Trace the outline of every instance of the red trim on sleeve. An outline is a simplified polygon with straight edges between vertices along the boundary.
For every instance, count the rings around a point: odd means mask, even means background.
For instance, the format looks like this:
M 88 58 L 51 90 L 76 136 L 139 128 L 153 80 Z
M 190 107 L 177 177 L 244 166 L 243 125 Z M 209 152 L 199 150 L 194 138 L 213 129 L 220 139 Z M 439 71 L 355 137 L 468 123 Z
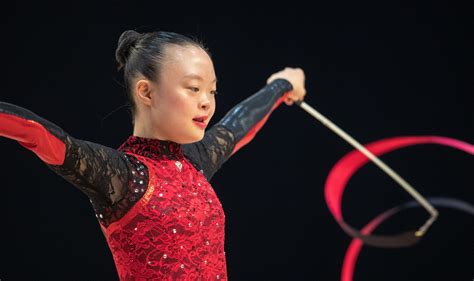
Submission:
M 286 98 L 288 94 L 289 93 L 286 93 L 278 99 L 273 106 L 269 113 L 253 127 L 252 128 L 236 145 L 233 150 L 231 154 L 232 155 L 236 152 L 242 147 L 249 143 L 263 126 L 266 122 L 270 115 Z
M 62 141 L 52 134 L 44 127 L 36 121 L 24 119 L 18 116 L 2 113 L 0 113 L 0 135 L 17 141 L 22 146 L 34 152 L 40 159 L 48 164 L 55 165 L 61 165 L 64 163 L 66 151 L 66 147 L 63 141 Z

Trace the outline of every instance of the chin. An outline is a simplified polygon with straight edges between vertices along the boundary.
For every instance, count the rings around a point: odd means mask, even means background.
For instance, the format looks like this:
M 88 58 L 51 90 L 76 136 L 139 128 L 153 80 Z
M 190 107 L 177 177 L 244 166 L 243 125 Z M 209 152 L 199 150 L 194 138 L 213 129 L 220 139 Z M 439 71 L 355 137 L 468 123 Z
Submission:
M 194 139 L 194 140 L 190 142 L 197 142 L 202 140 L 204 136 L 204 133 L 197 135 Z
M 198 134 L 194 134 L 182 139 L 179 143 L 183 144 L 187 144 L 197 142 L 202 140 L 204 136 L 204 130 L 202 133 Z

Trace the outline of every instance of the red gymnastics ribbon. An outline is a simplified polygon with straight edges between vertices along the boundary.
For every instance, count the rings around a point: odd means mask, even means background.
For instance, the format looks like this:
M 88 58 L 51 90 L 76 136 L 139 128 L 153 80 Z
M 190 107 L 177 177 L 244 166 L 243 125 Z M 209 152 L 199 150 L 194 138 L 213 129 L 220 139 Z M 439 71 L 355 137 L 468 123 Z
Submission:
M 344 223 L 341 208 L 341 201 L 343 192 L 347 183 L 351 177 L 358 170 L 369 161 L 364 155 L 354 150 L 337 162 L 330 172 L 325 185 L 325 191 L 326 201 L 332 214 L 339 224 Z M 371 143 L 365 146 L 375 155 L 379 156 L 397 149 L 409 146 L 421 144 L 436 144 L 451 147 L 463 151 L 472 155 L 474 154 L 474 146 L 470 144 L 451 138 L 435 136 L 410 136 L 408 137 L 400 137 L 385 139 Z M 353 239 L 346 253 L 342 269 L 341 281 L 352 281 L 356 261 L 362 247 L 363 239 Z M 380 224 L 397 213 L 408 208 L 419 207 L 415 200 L 410 202 L 397 206 L 382 213 L 375 218 L 360 231 L 361 235 L 368 237 L 376 228 Z M 474 216 L 474 207 L 469 203 L 453 198 L 440 198 L 435 198 L 428 200 L 435 206 L 445 207 L 459 210 Z
M 455 139 L 437 136 L 419 136 L 397 137 L 374 142 L 363 146 L 324 116 L 303 101 L 294 102 L 319 121 L 357 149 L 349 153 L 340 160 L 336 164 L 330 172 L 325 185 L 325 199 L 331 213 L 343 230 L 354 238 L 347 251 L 344 261 L 341 278 L 342 281 L 352 281 L 356 260 L 363 243 L 380 247 L 405 247 L 415 244 L 437 218 L 438 212 L 432 205 L 460 210 L 474 216 L 474 207 L 470 204 L 460 200 L 449 198 L 434 198 L 427 200 L 422 196 L 408 183 L 400 176 L 377 157 L 394 150 L 412 145 L 423 144 L 436 144 L 451 147 L 474 155 L 474 145 Z M 374 219 L 360 231 L 352 227 L 344 221 L 341 206 L 342 196 L 347 183 L 354 173 L 370 160 L 373 162 L 410 194 L 415 200 L 405 203 L 386 211 Z M 385 236 L 371 235 L 372 231 L 381 223 L 402 210 L 420 206 L 426 209 L 431 215 L 424 225 L 418 229 L 395 235 Z
M 416 231 L 409 231 L 403 234 L 388 236 L 383 236 L 369 235 L 354 229 L 345 222 L 343 218 L 341 204 L 342 196 L 347 183 L 354 173 L 370 160 L 358 151 L 354 150 L 346 155 L 338 162 L 335 165 L 330 172 L 325 185 L 325 197 L 330 211 L 338 223 L 350 236 L 359 238 L 366 243 L 370 245 L 384 247 L 400 247 L 412 245 L 418 241 L 419 237 L 412 234 Z M 379 156 L 397 149 L 418 144 L 425 144 L 432 143 L 452 147 L 468 153 L 472 155 L 474 152 L 474 146 L 464 142 L 450 138 L 434 136 L 409 136 L 407 137 L 399 137 L 382 140 L 368 144 L 365 147 L 375 155 Z

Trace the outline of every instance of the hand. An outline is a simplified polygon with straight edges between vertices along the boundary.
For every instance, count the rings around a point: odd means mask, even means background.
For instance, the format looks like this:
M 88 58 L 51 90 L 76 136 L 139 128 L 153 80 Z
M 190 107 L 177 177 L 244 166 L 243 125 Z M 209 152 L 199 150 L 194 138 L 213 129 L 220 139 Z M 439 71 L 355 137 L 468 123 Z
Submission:
M 306 94 L 305 83 L 305 74 L 301 68 L 294 68 L 286 67 L 285 69 L 275 73 L 270 76 L 267 80 L 267 84 L 271 83 L 274 80 L 280 78 L 288 80 L 293 86 L 293 90 L 286 94 L 286 99 L 283 101 L 288 105 L 292 105 L 295 101 L 299 100 L 303 100 Z

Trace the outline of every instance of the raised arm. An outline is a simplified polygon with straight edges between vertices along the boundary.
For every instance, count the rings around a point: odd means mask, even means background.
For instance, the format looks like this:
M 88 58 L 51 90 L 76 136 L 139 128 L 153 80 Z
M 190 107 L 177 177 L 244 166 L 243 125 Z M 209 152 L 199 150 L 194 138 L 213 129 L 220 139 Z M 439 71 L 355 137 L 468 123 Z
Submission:
M 304 73 L 299 69 L 291 69 L 287 68 L 274 74 L 267 80 L 267 85 L 251 96 L 235 106 L 217 123 L 210 129 L 206 133 L 204 137 L 200 142 L 184 145 L 183 148 L 185 153 L 197 169 L 202 170 L 207 179 L 210 180 L 214 174 L 222 165 L 226 161 L 241 148 L 252 140 L 265 123 L 273 111 L 283 102 L 291 105 L 294 100 L 301 99 L 305 96 L 304 81 Z M 296 84 L 296 89 L 292 86 Z
M 284 94 L 292 90 L 292 86 L 290 82 L 284 79 L 277 79 L 267 85 L 259 91 L 245 100 L 235 106 L 220 120 L 218 124 L 226 128 L 235 137 L 235 145 L 232 149 L 230 156 L 237 152 L 241 148 L 250 142 L 260 130 L 266 122 L 270 115 L 286 98 Z
M 127 190 L 129 178 L 130 165 L 121 152 L 111 148 L 98 144 L 73 138 L 58 126 L 44 119 L 27 109 L 10 103 L 0 102 L 0 136 L 14 140 L 24 147 L 35 153 L 47 166 L 86 194 L 91 200 L 95 209 L 107 207 L 122 199 Z

